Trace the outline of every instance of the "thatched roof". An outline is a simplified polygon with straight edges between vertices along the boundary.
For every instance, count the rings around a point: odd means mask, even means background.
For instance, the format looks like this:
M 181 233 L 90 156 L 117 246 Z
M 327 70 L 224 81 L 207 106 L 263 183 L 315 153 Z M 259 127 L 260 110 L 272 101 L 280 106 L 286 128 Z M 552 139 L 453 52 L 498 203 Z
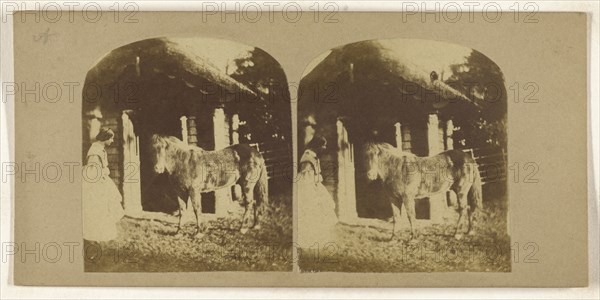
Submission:
M 299 100 L 299 114 L 314 113 L 319 114 L 324 110 L 335 111 L 338 116 L 352 117 L 357 115 L 364 120 L 368 120 L 365 115 L 373 114 L 372 119 L 376 121 L 388 118 L 396 118 L 404 116 L 408 118 L 434 111 L 443 111 L 460 106 L 460 110 L 468 110 L 475 114 L 481 109 L 483 100 L 477 93 L 465 94 L 444 81 L 454 76 L 452 66 L 466 63 L 468 56 L 474 51 L 464 47 L 432 41 L 401 39 L 396 40 L 366 41 L 347 45 L 333 49 L 318 63 L 313 63 L 314 68 L 305 72 L 300 88 L 303 92 Z M 328 101 L 327 97 L 334 94 L 340 98 L 338 102 Z
M 225 101 L 222 95 L 226 94 L 239 93 L 249 96 L 257 97 L 256 93 L 246 86 L 229 76 L 223 69 L 218 67 L 194 47 L 187 45 L 185 39 L 176 40 L 165 38 L 153 38 L 132 43 L 116 49 L 104 56 L 88 73 L 86 79 L 86 85 L 94 87 L 101 90 L 101 99 L 95 99 L 97 94 L 88 95 L 84 94 L 84 103 L 118 102 L 126 102 L 114 98 L 119 94 L 114 92 L 115 86 L 122 88 L 128 84 L 132 84 L 150 94 L 152 89 L 158 89 L 155 93 L 165 89 L 169 82 L 176 81 L 193 91 L 209 96 L 214 95 L 213 101 Z M 149 98 L 146 93 L 143 98 Z M 86 97 L 94 99 L 87 101 Z
M 443 99 L 450 100 L 463 101 L 471 104 L 480 109 L 480 105 L 476 102 L 483 100 L 474 95 L 471 95 L 472 99 L 466 95 L 447 84 L 439 77 L 445 72 L 451 72 L 450 67 L 453 64 L 462 63 L 466 62 L 467 57 L 473 51 L 465 47 L 450 44 L 427 40 L 405 39 L 399 40 L 394 40 L 369 41 L 373 46 L 381 49 L 380 53 L 383 59 L 387 60 L 394 68 L 393 72 L 395 76 L 401 77 L 410 82 L 418 84 L 423 88 L 434 92 Z M 433 104 L 438 108 L 442 105 Z

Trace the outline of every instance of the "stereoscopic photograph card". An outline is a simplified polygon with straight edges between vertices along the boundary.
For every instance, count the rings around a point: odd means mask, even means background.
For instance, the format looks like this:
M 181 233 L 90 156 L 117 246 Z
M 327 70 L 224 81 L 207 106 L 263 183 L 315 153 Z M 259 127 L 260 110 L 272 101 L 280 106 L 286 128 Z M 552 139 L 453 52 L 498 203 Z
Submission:
M 408 287 L 579 287 L 588 285 L 587 107 L 588 95 L 588 16 L 583 13 L 480 13 L 437 17 L 405 12 L 345 12 L 324 10 L 263 14 L 220 12 L 143 12 L 92 16 L 80 10 L 58 18 L 43 11 L 16 12 L 12 17 L 13 29 L 14 81 L 4 89 L 14 108 L 14 161 L 2 170 L 14 185 L 14 239 L 2 252 L 11 261 L 16 285 L 131 286 Z

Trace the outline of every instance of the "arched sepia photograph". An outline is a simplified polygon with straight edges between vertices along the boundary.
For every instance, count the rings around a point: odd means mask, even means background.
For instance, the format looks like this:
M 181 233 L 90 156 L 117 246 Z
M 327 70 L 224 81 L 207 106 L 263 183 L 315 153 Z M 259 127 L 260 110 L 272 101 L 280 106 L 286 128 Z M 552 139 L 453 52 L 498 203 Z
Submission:
M 85 272 L 189 272 L 212 271 L 292 271 L 292 183 L 283 172 L 292 165 L 292 145 L 290 97 L 285 73 L 277 61 L 262 49 L 230 41 L 197 37 L 169 38 L 162 37 L 136 41 L 113 50 L 97 60 L 87 74 L 83 91 L 83 159 L 86 175 L 82 188 L 83 231 L 85 254 Z
M 298 102 L 298 242 L 300 249 L 299 265 L 302 272 L 511 272 L 510 241 L 507 220 L 509 208 L 507 194 L 507 91 L 502 70 L 485 54 L 463 46 L 429 40 L 393 39 L 362 41 L 341 46 L 323 53 L 307 66 L 301 81 Z

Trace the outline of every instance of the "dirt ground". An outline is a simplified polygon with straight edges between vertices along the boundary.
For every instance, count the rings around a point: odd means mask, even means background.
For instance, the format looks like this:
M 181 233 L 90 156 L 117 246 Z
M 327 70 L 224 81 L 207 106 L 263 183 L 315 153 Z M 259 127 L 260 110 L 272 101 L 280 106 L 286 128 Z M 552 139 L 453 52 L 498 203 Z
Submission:
M 497 199 L 484 204 L 484 210 L 479 213 L 474 235 L 466 235 L 457 241 L 453 235 L 457 214 L 442 224 L 418 226 L 418 239 L 409 242 L 409 230 L 405 225 L 397 238 L 390 240 L 391 230 L 381 227 L 337 225 L 337 240 L 324 245 L 314 246 L 300 251 L 299 265 L 303 272 L 333 271 L 342 272 L 511 272 L 510 239 L 507 232 L 507 207 L 505 199 Z
M 272 204 L 265 221 L 261 222 L 262 230 L 252 230 L 245 234 L 239 232 L 240 221 L 236 218 L 226 218 L 205 222 L 210 228 L 204 230 L 205 235 L 198 239 L 192 237 L 195 228 L 193 223 L 185 224 L 182 235 L 174 235 L 177 227 L 176 223 L 144 219 L 123 218 L 118 225 L 120 238 L 110 242 L 85 242 L 85 272 L 188 272 L 213 271 L 292 271 L 292 212 L 290 204 Z

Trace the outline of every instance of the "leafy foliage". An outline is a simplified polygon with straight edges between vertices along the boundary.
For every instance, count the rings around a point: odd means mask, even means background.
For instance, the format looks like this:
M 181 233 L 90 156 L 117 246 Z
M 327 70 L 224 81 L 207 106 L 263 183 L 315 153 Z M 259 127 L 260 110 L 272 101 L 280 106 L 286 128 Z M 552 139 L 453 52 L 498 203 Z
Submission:
M 507 141 L 506 129 L 507 95 L 503 74 L 497 65 L 487 57 L 477 51 L 472 51 L 465 63 L 450 66 L 454 74 L 445 82 L 466 95 L 480 99 L 479 103 L 482 108 L 481 113 L 476 115 L 463 114 L 459 111 L 454 112 L 454 124 L 461 129 L 454 133 L 455 141 L 468 148 L 489 146 L 502 148 L 506 149 Z
M 290 96 L 284 71 L 274 58 L 261 49 L 255 48 L 247 57 L 239 58 L 235 60 L 237 68 L 231 77 L 246 85 L 258 95 L 258 97 L 248 97 L 237 103 L 234 109 L 239 113 L 242 120 L 247 120 L 247 126 L 240 127 L 240 137 L 246 137 L 248 142 L 257 141 L 276 141 L 291 140 L 291 113 Z M 252 134 L 248 129 L 252 127 Z

